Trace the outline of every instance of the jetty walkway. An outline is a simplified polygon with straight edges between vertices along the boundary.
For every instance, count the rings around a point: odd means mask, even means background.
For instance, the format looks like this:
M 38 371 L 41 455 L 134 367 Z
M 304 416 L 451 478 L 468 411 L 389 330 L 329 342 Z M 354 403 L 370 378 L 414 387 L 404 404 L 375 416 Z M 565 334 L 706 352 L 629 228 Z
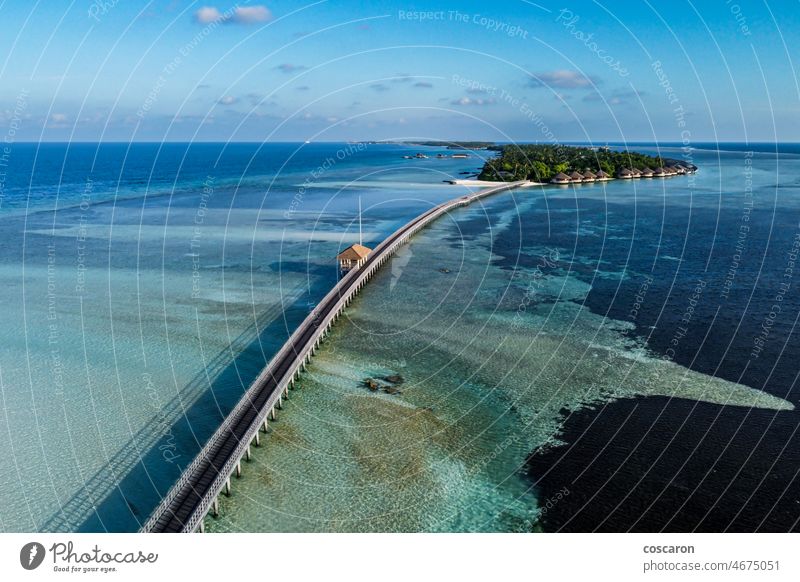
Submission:
M 532 184 L 521 180 L 487 188 L 437 205 L 404 225 L 379 244 L 367 257 L 362 265 L 348 272 L 317 305 L 253 382 L 235 407 L 170 490 L 142 528 L 142 532 L 183 532 L 204 531 L 204 520 L 209 512 L 216 516 L 219 510 L 219 494 L 230 494 L 232 476 L 241 476 L 243 460 L 250 460 L 251 446 L 260 444 L 261 433 L 267 431 L 269 422 L 274 420 L 296 379 L 305 368 L 326 334 L 347 306 L 381 266 L 405 243 L 419 231 L 452 209 L 469 204 L 481 198 Z

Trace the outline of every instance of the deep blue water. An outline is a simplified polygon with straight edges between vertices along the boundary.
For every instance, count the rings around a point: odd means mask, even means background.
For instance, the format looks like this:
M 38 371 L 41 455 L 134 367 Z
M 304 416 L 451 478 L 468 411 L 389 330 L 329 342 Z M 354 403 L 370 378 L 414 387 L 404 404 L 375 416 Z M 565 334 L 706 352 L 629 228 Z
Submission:
M 593 265 L 576 268 L 575 275 L 593 285 L 584 304 L 593 312 L 636 324 L 631 333 L 656 355 L 690 369 L 764 391 L 794 403 L 795 410 L 778 412 L 740 406 L 723 406 L 679 398 L 645 397 L 623 399 L 568 414 L 561 434 L 564 446 L 535 452 L 528 467 L 544 498 L 567 486 L 572 494 L 542 517 L 543 528 L 552 531 L 788 531 L 800 528 L 800 458 L 797 453 L 800 432 L 799 339 L 797 324 L 800 318 L 800 169 L 798 144 L 734 144 L 695 144 L 694 161 L 701 169 L 689 187 L 666 185 L 663 196 L 641 195 L 630 199 L 575 196 L 548 200 L 549 236 L 540 238 L 537 230 L 524 228 L 525 236 L 571 249 L 573 256 L 588 257 Z M 585 220 L 601 228 L 576 235 L 576 225 Z M 664 156 L 681 157 L 679 149 L 662 149 Z M 628 276 L 596 277 L 598 270 Z
M 402 154 L 423 149 L 388 145 L 366 147 L 342 143 L 268 143 L 264 144 L 244 143 L 41 143 L 18 143 L 10 146 L 5 172 L 3 210 L 77 205 L 89 182 L 96 197 L 108 200 L 121 197 L 125 198 L 144 194 L 159 195 L 190 192 L 199 188 L 209 175 L 216 176 L 218 186 L 238 187 L 269 186 L 275 178 L 279 181 L 302 175 L 304 179 L 310 171 L 333 158 L 337 178 L 361 176 L 360 169 L 393 161 L 399 165 Z

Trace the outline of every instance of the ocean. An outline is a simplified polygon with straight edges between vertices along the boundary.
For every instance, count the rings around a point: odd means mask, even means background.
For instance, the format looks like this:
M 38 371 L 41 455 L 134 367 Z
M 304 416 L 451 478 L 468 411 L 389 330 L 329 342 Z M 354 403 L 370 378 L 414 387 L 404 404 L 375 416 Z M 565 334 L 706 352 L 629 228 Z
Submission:
M 799 516 L 795 323 L 800 315 L 795 259 L 800 245 L 800 151 L 795 144 L 697 144 L 688 154 L 701 171 L 692 176 L 517 190 L 453 212 L 412 239 L 363 290 L 323 345 L 222 507 L 220 518 L 206 520 L 210 531 L 531 531 L 796 530 Z M 4 441 L 0 446 L 0 528 L 4 531 L 135 531 L 256 374 L 336 278 L 335 252 L 358 239 L 357 200 L 363 201 L 363 242 L 371 246 L 431 204 L 458 196 L 464 188 L 441 183 L 477 170 L 481 159 L 401 159 L 425 148 L 370 144 L 90 144 L 41 146 L 15 145 L 2 194 L 3 349 L 0 354 Z M 634 149 L 680 159 L 688 153 L 679 144 L 637 144 Z M 372 391 L 363 384 L 368 377 L 396 390 Z
M 693 176 L 518 190 L 454 212 L 416 237 L 365 289 L 315 359 L 270 435 L 270 445 L 258 449 L 231 497 L 222 499 L 221 517 L 206 521 L 210 531 L 784 531 L 796 529 L 800 513 L 797 478 L 797 339 L 792 333 L 800 312 L 796 276 L 800 220 L 797 192 L 800 162 L 794 145 L 777 154 L 767 148 L 725 143 L 718 149 L 699 147 L 687 153 L 701 170 Z M 399 376 L 401 394 L 369 391 L 363 381 Z M 681 147 L 640 144 L 636 149 L 680 159 L 687 154 Z
M 425 209 L 466 190 L 442 182 L 482 166 L 479 158 L 403 160 L 419 149 L 385 144 L 330 144 L 15 144 L 6 159 L 2 178 L 0 270 L 4 292 L 0 300 L 0 387 L 2 391 L 0 462 L 0 531 L 135 531 L 283 341 L 338 278 L 335 257 L 340 249 L 358 240 L 359 197 L 363 207 L 363 240 L 370 245 Z

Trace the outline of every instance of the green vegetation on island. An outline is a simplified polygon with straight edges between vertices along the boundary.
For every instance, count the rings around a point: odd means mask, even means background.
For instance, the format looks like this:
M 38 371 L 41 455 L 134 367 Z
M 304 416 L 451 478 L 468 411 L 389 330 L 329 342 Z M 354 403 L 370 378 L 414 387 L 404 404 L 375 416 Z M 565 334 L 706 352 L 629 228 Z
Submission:
M 529 180 L 540 182 L 549 182 L 559 174 L 584 173 L 589 172 L 596 173 L 602 170 L 611 177 L 617 176 L 628 170 L 641 170 L 662 168 L 666 163 L 677 164 L 674 160 L 666 160 L 660 157 L 653 157 L 630 151 L 618 152 L 605 147 L 596 148 L 573 146 L 523 144 L 498 146 L 499 155 L 486 161 L 478 178 L 482 180 L 495 181 L 506 181 Z

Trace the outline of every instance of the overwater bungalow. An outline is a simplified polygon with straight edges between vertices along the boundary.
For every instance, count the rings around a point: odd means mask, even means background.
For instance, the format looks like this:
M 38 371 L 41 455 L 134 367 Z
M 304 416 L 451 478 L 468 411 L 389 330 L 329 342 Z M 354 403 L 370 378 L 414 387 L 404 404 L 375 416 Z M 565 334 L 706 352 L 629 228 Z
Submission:
M 666 174 L 663 168 L 659 167 L 653 171 L 653 177 L 664 177 Z
M 631 172 L 630 170 L 626 168 L 621 168 L 617 173 L 617 178 L 622 179 L 630 179 L 633 177 Z
M 637 178 L 641 177 L 641 172 L 640 170 L 636 168 L 632 168 L 631 171 L 631 177 L 633 178 Z
M 597 178 L 597 177 L 594 173 L 589 170 L 586 170 L 583 174 L 583 180 L 589 182 L 594 182 Z
M 641 170 L 641 177 L 646 178 L 652 178 L 653 176 L 653 170 L 648 167 L 645 167 L 645 168 Z
M 570 176 L 570 181 L 574 183 L 575 182 L 583 182 L 584 178 L 582 174 L 576 171 L 574 171 Z
M 560 184 L 567 184 L 571 182 L 571 177 L 561 172 L 558 172 L 550 181 L 551 183 Z
M 604 181 L 611 180 L 612 177 L 607 173 L 602 170 L 599 170 L 596 174 L 596 180 L 600 181 Z

